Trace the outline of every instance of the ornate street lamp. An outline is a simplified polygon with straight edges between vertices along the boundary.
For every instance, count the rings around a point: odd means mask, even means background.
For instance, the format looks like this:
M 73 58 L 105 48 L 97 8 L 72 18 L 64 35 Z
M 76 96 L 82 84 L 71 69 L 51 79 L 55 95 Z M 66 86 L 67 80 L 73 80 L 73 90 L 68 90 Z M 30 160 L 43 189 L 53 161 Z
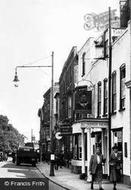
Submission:
M 17 86 L 18 88 L 18 84 L 17 84 L 19 81 L 17 73 L 17 69 L 15 69 L 15 74 L 13 82 L 16 83 L 14 84 L 16 88 Z

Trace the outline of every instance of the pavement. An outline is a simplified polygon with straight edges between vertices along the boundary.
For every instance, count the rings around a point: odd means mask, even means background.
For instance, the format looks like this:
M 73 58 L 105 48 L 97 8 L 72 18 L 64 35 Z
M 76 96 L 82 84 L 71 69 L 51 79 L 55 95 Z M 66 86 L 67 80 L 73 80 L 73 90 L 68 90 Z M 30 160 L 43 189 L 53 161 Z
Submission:
M 90 190 L 90 183 L 85 180 L 82 180 L 79 178 L 79 174 L 75 174 L 71 172 L 71 169 L 63 167 L 56 170 L 54 168 L 54 172 L 55 176 L 50 176 L 50 165 L 48 163 L 44 162 L 39 162 L 37 165 L 38 170 L 47 178 L 56 184 L 60 184 L 59 185 L 67 190 Z M 131 190 L 131 187 L 128 186 L 121 183 L 120 183 L 118 184 L 117 185 L 117 190 Z M 103 181 L 103 185 L 104 190 L 112 190 L 113 185 L 109 182 L 105 181 Z M 98 184 L 94 184 L 94 190 L 98 190 Z

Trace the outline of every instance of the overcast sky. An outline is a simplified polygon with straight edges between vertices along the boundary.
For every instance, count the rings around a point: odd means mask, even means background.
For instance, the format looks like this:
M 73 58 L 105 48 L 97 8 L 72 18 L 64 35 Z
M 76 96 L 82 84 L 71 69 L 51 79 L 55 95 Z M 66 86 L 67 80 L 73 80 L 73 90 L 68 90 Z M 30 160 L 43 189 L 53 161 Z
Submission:
M 63 65 L 67 58 L 72 46 L 78 46 L 78 51 L 85 42 L 90 34 L 90 33 L 83 29 L 84 21 L 84 15 L 91 12 L 98 13 L 107 11 L 110 5 L 112 9 L 119 8 L 119 0 L 0 0 L 0 114 L 7 115 L 11 124 L 20 131 L 19 132 L 30 138 L 32 128 L 37 140 L 39 136 L 39 129 L 40 123 L 37 115 L 38 109 L 43 105 L 43 95 L 50 86 L 51 84 L 51 68 L 33 69 L 18 69 L 18 76 L 20 81 L 18 89 L 14 87 L 12 82 L 14 77 L 15 67 L 19 65 L 51 65 L 51 52 L 54 51 L 55 71 L 55 81 L 57 82 L 59 78 Z

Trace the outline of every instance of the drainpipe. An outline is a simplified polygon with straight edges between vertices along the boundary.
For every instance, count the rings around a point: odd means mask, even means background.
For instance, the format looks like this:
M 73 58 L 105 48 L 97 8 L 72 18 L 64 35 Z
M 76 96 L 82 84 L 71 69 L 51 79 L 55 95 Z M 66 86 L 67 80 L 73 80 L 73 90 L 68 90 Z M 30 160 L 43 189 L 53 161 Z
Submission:
M 130 185 L 131 183 L 131 88 L 129 89 L 130 91 Z M 131 67 L 131 65 L 131 1 L 129 0 L 129 4 L 130 16 L 130 62 L 129 63 Z M 130 73 L 130 77 L 131 79 L 131 75 Z M 130 67 L 130 72 L 131 70 L 131 69 Z
M 85 173 L 85 139 L 84 134 L 85 128 L 81 128 L 82 132 L 82 173 Z

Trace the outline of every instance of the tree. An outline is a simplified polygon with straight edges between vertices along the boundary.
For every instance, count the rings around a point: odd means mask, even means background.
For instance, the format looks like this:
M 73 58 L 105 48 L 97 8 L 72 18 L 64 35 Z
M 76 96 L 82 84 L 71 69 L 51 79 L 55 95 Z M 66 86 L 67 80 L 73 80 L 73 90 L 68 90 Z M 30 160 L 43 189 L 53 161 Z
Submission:
M 0 115 L 0 151 L 8 152 L 12 151 L 11 152 L 17 149 L 19 145 L 19 144 L 23 144 L 24 143 L 24 139 L 22 134 L 19 133 L 17 129 L 12 126 L 13 125 L 9 123 L 9 120 L 7 116 Z

